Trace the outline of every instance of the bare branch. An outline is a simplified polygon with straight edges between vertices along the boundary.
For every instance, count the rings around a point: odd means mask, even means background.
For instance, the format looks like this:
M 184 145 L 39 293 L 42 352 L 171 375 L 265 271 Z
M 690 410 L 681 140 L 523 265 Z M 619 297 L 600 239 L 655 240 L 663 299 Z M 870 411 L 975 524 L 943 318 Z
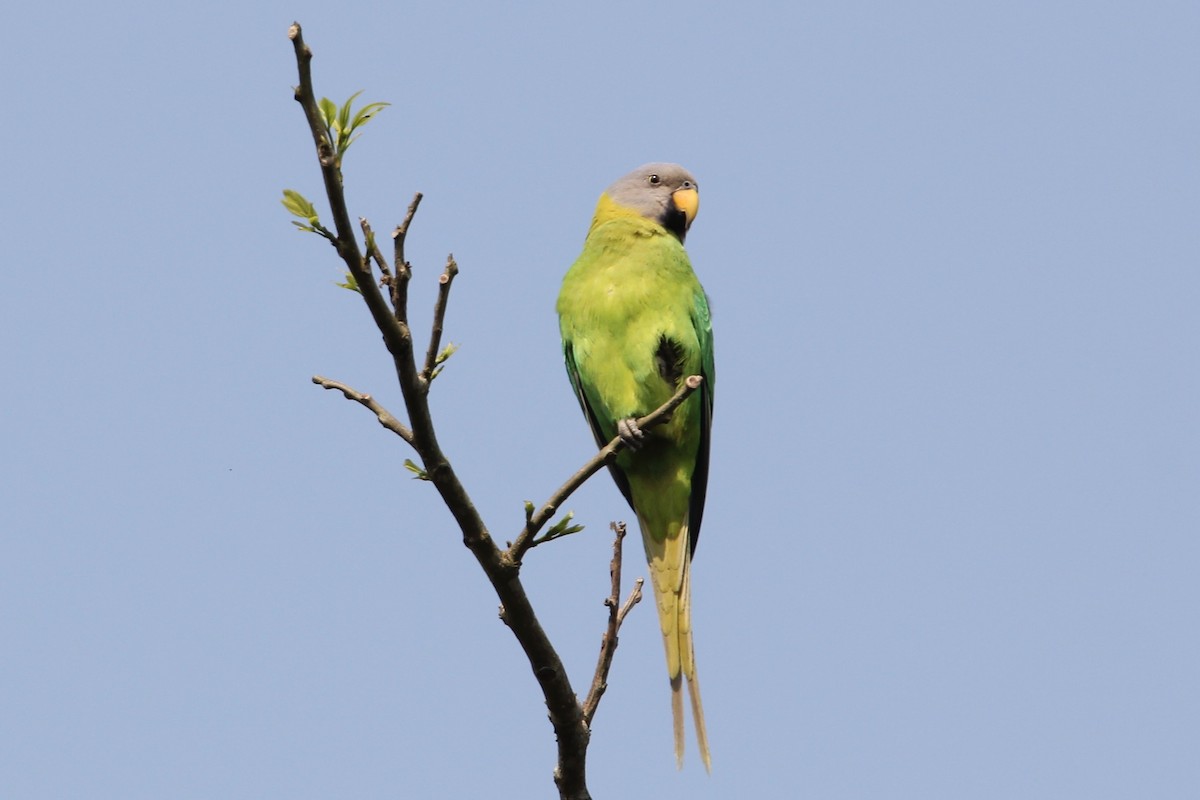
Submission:
M 617 617 L 617 622 L 618 630 L 625 618 L 632 609 L 642 598 L 642 588 L 644 584 L 644 578 L 639 577 L 635 581 L 634 586 L 630 594 L 625 603 L 621 608 Z
M 459 272 L 457 264 L 452 254 L 447 257 L 446 267 L 439 279 L 439 289 L 435 306 L 430 339 L 425 361 L 421 376 L 427 385 L 432 380 L 437 362 L 444 325 L 444 320 L 450 289 L 454 278 Z
M 411 269 L 405 257 L 405 243 L 408 230 L 423 197 L 422 193 L 417 192 L 408 207 L 404 219 L 394 230 L 392 234 L 393 239 L 395 280 L 392 286 L 391 298 L 397 321 L 403 324 L 407 325 L 407 293 L 408 283 L 411 277 Z
M 398 253 L 403 261 L 403 243 L 409 227 L 420 203 L 423 197 L 423 193 L 417 192 L 408 207 L 405 217 L 393 232 L 393 238 L 399 244 L 400 248 Z
M 631 609 L 642 599 L 643 578 L 638 578 L 624 606 L 620 605 L 621 575 L 623 542 L 627 529 L 623 522 L 614 522 L 609 525 L 614 532 L 613 557 L 610 565 L 611 593 L 604 601 L 609 610 L 607 628 L 601 642 L 601 651 L 589 693 L 583 705 L 583 716 L 585 723 L 590 726 L 600 700 L 607 688 L 607 678 L 618 643 L 618 634 L 621 625 Z
M 367 254 L 377 265 L 383 277 L 382 284 L 390 286 L 392 282 L 392 277 L 390 269 L 379 248 L 375 239 L 373 230 L 365 217 L 359 217 L 359 223 L 364 235 Z
M 409 444 L 413 444 L 413 433 L 389 412 L 370 395 L 361 393 L 342 383 L 319 376 L 313 376 L 312 382 L 328 390 L 339 390 L 345 398 L 359 403 L 374 412 L 380 424 L 400 437 Z
M 602 448 L 546 501 L 536 513 L 528 516 L 525 525 L 505 554 L 506 558 L 514 564 L 519 564 L 524 554 L 531 548 L 536 534 L 555 513 L 571 494 L 612 459 L 625 445 L 618 435 Z M 703 382 L 703 377 L 694 374 L 681 382 L 678 390 L 667 402 L 649 414 L 637 420 L 638 427 L 644 431 L 666 422 L 670 416 Z

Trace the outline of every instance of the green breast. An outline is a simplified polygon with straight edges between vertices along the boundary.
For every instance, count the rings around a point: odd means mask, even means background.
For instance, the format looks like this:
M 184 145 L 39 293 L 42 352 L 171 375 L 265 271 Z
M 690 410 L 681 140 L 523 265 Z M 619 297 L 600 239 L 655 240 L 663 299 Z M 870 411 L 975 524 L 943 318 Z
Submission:
M 699 373 L 701 361 L 700 346 L 692 316 L 694 302 L 700 288 L 682 244 L 660 226 L 646 219 L 622 217 L 593 226 L 580 257 L 566 275 L 557 304 L 563 338 L 572 348 L 581 384 L 596 414 L 606 423 L 627 417 L 643 415 L 665 402 L 676 389 L 661 377 L 658 358 L 664 338 L 676 344 L 684 374 Z

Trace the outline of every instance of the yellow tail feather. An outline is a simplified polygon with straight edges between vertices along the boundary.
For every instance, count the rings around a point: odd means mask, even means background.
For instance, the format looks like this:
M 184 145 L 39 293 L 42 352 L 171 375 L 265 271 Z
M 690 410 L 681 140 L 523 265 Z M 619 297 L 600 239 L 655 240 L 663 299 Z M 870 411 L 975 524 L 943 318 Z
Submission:
M 678 767 L 682 767 L 685 741 L 683 711 L 682 682 L 686 678 L 699 750 L 706 769 L 711 773 L 711 760 L 696 670 L 690 616 L 690 550 L 686 520 L 675 535 L 659 541 L 646 534 L 646 524 L 642 524 L 643 536 L 665 647 L 670 682 L 675 751 Z
M 680 648 L 682 659 L 682 670 L 687 679 L 689 696 L 699 751 L 707 771 L 711 774 L 711 757 L 708 743 L 699 685 L 696 671 L 694 649 L 691 627 L 690 600 L 690 545 L 685 552 L 685 565 L 679 612 Z

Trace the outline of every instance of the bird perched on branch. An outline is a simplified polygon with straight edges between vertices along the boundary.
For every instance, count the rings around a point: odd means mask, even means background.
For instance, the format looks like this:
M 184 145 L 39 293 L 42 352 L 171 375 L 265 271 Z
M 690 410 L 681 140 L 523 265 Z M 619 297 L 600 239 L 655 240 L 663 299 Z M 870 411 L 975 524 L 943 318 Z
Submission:
M 618 434 L 626 445 L 610 468 L 616 484 L 638 517 L 665 645 L 672 698 L 675 749 L 678 766 L 682 766 L 684 743 L 682 683 L 686 677 L 699 749 L 707 770 L 711 764 L 695 664 L 690 613 L 690 566 L 700 529 L 707 484 L 714 377 L 713 340 L 708 298 L 693 271 L 683 242 L 699 206 L 697 182 L 687 170 L 676 164 L 652 162 L 617 180 L 601 195 L 582 252 L 566 274 L 557 304 L 568 376 L 595 437 L 601 447 Z M 670 399 L 685 378 L 699 374 L 704 382 L 663 425 L 642 432 L 635 422 Z

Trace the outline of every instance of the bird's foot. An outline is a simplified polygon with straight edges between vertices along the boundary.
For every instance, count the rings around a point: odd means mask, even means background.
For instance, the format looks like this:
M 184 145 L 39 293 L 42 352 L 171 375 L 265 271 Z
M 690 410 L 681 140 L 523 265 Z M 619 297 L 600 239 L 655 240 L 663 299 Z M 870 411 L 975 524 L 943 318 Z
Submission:
M 617 431 L 620 438 L 627 448 L 632 451 L 636 451 L 642 447 L 645 434 L 638 426 L 636 419 L 631 418 L 617 421 Z

